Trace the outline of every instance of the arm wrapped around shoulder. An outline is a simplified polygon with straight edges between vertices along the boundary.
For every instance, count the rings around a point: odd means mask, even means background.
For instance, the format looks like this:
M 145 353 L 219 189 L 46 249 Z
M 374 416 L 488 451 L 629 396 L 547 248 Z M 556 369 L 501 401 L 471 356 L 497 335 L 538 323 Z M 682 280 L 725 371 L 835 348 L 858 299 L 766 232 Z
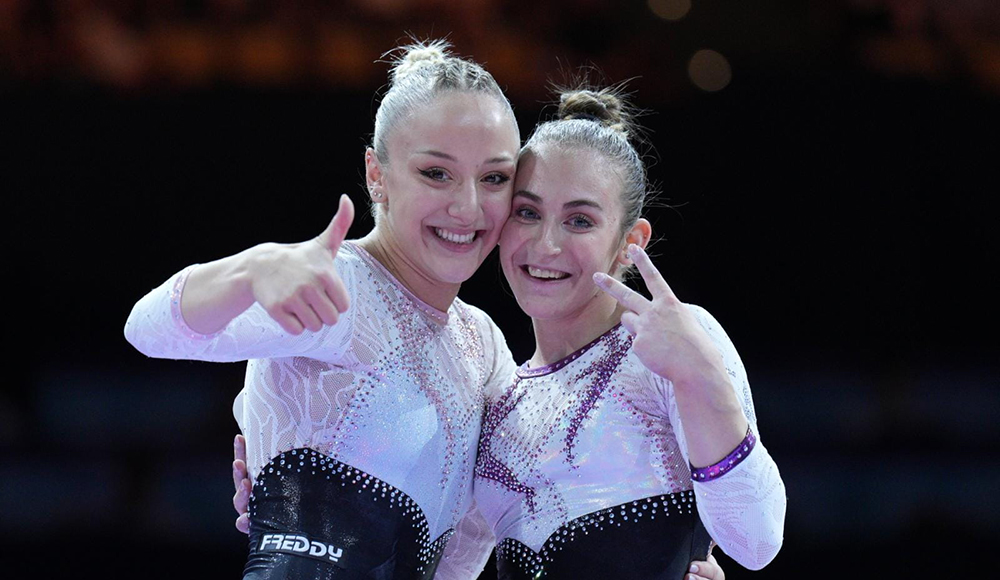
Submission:
M 765 448 L 758 441 L 740 462 L 719 476 L 707 481 L 694 480 L 694 488 L 699 514 L 711 536 L 726 554 L 748 569 L 759 570 L 772 561 L 782 545 L 786 500 L 785 488 L 775 463 Z

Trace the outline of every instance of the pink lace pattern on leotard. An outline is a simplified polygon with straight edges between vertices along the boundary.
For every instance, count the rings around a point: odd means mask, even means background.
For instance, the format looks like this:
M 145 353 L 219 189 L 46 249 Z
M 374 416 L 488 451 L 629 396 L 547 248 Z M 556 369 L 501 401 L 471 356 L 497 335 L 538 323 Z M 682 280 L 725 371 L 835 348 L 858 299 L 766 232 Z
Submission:
M 457 299 L 445 313 L 417 299 L 369 254 L 352 242 L 344 243 L 334 263 L 350 295 L 351 307 L 334 326 L 294 336 L 288 334 L 256 303 L 217 334 L 207 336 L 192 332 L 179 315 L 179 298 L 183 291 L 185 272 L 167 281 L 138 302 L 125 327 L 126 336 L 139 350 L 153 357 L 225 362 L 248 360 L 245 386 L 234 402 L 234 415 L 247 439 L 248 469 L 254 477 L 270 459 L 292 449 L 310 448 L 371 474 L 405 492 L 418 503 L 429 521 L 431 537 L 437 537 L 455 525 L 471 506 L 471 480 L 486 391 L 501 391 L 515 368 L 501 333 L 483 312 Z

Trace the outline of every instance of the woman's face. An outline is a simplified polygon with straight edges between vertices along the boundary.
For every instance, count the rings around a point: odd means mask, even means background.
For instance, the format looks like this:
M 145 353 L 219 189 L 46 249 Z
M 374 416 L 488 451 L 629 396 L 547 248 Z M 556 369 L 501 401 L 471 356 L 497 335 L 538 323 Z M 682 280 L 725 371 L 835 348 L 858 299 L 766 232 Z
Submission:
M 519 143 L 517 128 L 504 106 L 493 97 L 476 93 L 453 92 L 440 95 L 397 122 L 387 141 L 387 164 L 380 164 L 371 150 L 366 157 L 368 183 L 376 201 L 386 203 L 378 227 L 389 238 L 398 259 L 405 260 L 409 268 L 433 283 L 458 284 L 470 278 L 497 243 L 501 229 L 508 216 Z
M 621 199 L 622 183 L 605 157 L 587 148 L 565 148 L 548 143 L 535 151 L 526 152 L 519 161 L 510 215 L 500 238 L 500 260 L 505 275 L 522 310 L 534 319 L 566 319 L 612 308 L 609 296 L 597 288 L 592 277 L 595 272 L 613 273 L 618 263 L 624 263 L 621 222 L 623 215 Z

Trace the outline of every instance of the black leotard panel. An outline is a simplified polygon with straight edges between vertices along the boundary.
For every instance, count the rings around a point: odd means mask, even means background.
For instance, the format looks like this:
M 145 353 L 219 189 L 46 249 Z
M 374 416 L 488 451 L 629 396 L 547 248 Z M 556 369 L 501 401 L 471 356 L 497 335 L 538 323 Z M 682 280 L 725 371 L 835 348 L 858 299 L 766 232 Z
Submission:
M 431 580 L 451 530 L 434 540 L 429 537 L 428 524 L 420 507 L 402 491 L 368 474 L 311 449 L 296 449 L 279 455 L 263 468 L 254 485 L 250 502 L 250 554 L 244 572 L 244 580 L 323 580 L 328 579 Z
M 497 548 L 498 576 L 500 580 L 603 580 L 607 579 L 682 580 L 691 561 L 706 559 L 711 540 L 697 513 L 692 492 L 688 491 L 636 500 L 579 517 L 562 526 L 549 536 L 540 552 L 536 552 L 521 542 L 511 538 L 502 539 Z

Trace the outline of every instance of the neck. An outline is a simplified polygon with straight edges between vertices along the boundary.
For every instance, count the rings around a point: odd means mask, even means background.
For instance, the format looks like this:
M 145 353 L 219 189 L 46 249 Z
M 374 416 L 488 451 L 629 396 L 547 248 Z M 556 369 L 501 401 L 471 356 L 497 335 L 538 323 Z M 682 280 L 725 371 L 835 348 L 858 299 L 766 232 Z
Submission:
M 603 293 L 593 300 L 582 310 L 570 316 L 557 319 L 532 319 L 536 346 L 535 352 L 530 361 L 530 366 L 536 368 L 554 363 L 585 346 L 618 324 L 624 309 L 613 299 Z
M 397 248 L 390 236 L 380 234 L 377 227 L 363 238 L 357 241 L 358 245 L 370 254 L 398 280 L 403 286 L 419 299 L 438 310 L 447 311 L 456 297 L 460 288 L 460 284 L 450 284 L 431 280 L 416 269 Z

